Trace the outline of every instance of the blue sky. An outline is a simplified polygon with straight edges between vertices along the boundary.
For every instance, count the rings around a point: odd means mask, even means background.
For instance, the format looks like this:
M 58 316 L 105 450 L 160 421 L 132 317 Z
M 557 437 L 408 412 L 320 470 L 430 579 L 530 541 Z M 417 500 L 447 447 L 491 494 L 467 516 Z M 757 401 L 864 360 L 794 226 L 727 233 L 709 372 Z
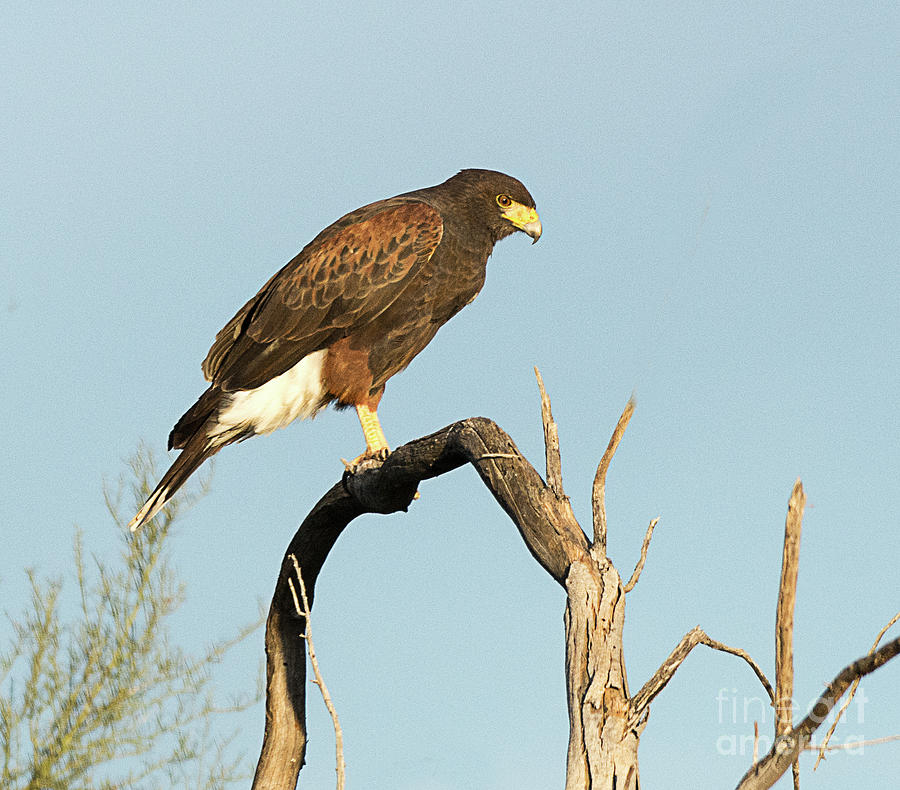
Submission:
M 772 673 L 774 615 L 786 500 L 798 475 L 807 491 L 795 635 L 798 700 L 810 701 L 842 666 L 862 654 L 898 607 L 896 502 L 900 497 L 900 282 L 898 248 L 900 12 L 894 3 L 539 4 L 523 3 L 363 3 L 326 9 L 289 4 L 7 4 L 0 39 L 0 170 L 0 386 L 5 410 L 0 587 L 3 608 L 16 612 L 25 602 L 23 567 L 65 574 L 74 525 L 86 529 L 89 548 L 110 559 L 118 548 L 100 491 L 142 439 L 163 454 L 168 430 L 205 387 L 199 366 L 216 332 L 266 279 L 330 221 L 363 203 L 443 180 L 465 166 L 501 169 L 523 180 L 536 199 L 545 230 L 540 245 L 518 236 L 497 245 L 482 292 L 388 388 L 379 414 L 395 446 L 469 415 L 493 417 L 540 470 L 544 451 L 532 365 L 541 367 L 559 425 L 566 487 L 583 525 L 589 525 L 591 479 L 618 414 L 633 391 L 639 405 L 609 476 L 610 551 L 623 576 L 631 573 L 648 520 L 662 516 L 643 577 L 628 601 L 625 650 L 632 691 L 644 682 L 685 632 L 699 623 L 712 637 L 746 649 Z M 567 731 L 563 669 L 563 592 L 539 567 L 470 469 L 422 485 L 422 497 L 407 515 L 361 518 L 344 534 L 319 578 L 314 623 L 318 654 L 343 722 L 350 786 L 376 788 L 542 788 L 562 785 Z M 184 518 L 173 549 L 190 596 L 175 631 L 188 648 L 230 635 L 269 599 L 284 548 L 297 525 L 363 443 L 354 415 L 329 411 L 313 421 L 229 449 L 218 458 L 211 493 Z M 749 754 L 722 754 L 754 728 L 742 705 L 762 693 L 741 661 L 697 649 L 654 705 L 641 745 L 641 776 L 648 787 L 733 786 L 749 763 Z M 867 702 L 836 736 L 841 741 L 900 733 L 900 667 L 891 665 L 863 682 Z M 813 776 L 804 758 L 805 787 L 885 786 L 895 780 L 898 745 L 831 757 Z M 330 722 L 311 697 L 307 786 L 330 786 L 333 776 Z M 262 633 L 216 676 L 225 693 L 252 689 L 262 652 Z M 264 724 L 261 706 L 242 718 L 240 744 L 254 765 Z

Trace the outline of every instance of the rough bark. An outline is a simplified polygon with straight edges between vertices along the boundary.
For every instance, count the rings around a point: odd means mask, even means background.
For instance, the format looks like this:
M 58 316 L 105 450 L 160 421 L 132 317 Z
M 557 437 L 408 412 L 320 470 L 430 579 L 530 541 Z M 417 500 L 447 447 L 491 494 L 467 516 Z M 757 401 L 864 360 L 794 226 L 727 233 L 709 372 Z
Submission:
M 625 595 L 619 575 L 609 560 L 600 565 L 591 559 L 572 563 L 566 582 L 567 602 L 565 614 L 567 687 L 570 730 L 567 763 L 566 790 L 632 790 L 639 787 L 637 753 L 640 734 L 646 723 L 646 715 L 636 722 L 629 722 L 630 699 L 627 684 L 622 641 L 625 611 Z

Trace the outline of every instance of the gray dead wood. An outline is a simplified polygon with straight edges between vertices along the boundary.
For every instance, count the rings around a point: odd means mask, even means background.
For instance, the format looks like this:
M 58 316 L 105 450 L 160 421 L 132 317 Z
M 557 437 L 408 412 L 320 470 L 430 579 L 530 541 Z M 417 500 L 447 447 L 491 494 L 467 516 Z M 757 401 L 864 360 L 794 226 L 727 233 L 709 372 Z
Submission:
M 387 459 L 347 475 L 323 496 L 299 527 L 285 553 L 266 625 L 267 683 L 265 736 L 253 784 L 254 790 L 294 790 L 303 763 L 306 744 L 305 709 L 306 684 L 305 619 L 294 605 L 288 582 L 294 571 L 293 554 L 300 567 L 310 607 L 314 599 L 315 582 L 328 554 L 345 527 L 360 514 L 406 512 L 421 482 L 470 463 L 515 525 L 534 558 L 566 591 L 565 627 L 567 693 L 570 727 L 565 790 L 639 790 L 638 743 L 649 714 L 649 707 L 696 644 L 741 656 L 758 676 L 774 705 L 776 693 L 755 661 L 743 651 L 712 640 L 698 626 L 687 634 L 651 678 L 632 697 L 626 679 L 623 644 L 626 594 L 638 581 L 656 519 L 648 527 L 638 564 L 626 587 L 606 554 L 607 519 L 605 509 L 606 473 L 634 407 L 629 400 L 595 476 L 592 500 L 594 540 L 592 545 L 576 520 L 563 490 L 557 431 L 541 380 L 548 484 L 520 454 L 510 437 L 492 421 L 481 417 L 464 420 L 396 449 Z M 854 679 L 870 672 L 900 652 L 898 639 L 843 670 L 808 717 L 778 740 L 771 753 L 754 765 L 741 781 L 740 790 L 760 790 L 771 786 L 796 758 L 820 722 Z M 784 675 L 778 689 L 788 690 Z M 785 630 L 782 645 L 790 642 Z

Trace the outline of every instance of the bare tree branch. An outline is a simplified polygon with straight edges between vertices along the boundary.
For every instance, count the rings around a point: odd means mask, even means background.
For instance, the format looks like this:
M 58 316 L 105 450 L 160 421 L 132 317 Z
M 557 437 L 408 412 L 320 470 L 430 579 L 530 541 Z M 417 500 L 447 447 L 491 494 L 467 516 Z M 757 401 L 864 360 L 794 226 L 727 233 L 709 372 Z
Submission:
M 878 650 L 845 667 L 834 679 L 819 698 L 806 718 L 788 733 L 777 738 L 767 756 L 749 769 L 737 786 L 737 790 L 769 790 L 796 760 L 800 752 L 808 747 L 812 734 L 827 718 L 833 707 L 854 681 L 876 670 L 900 653 L 900 637 L 888 643 Z
M 607 518 L 605 506 L 605 492 L 606 476 L 613 457 L 634 411 L 636 401 L 632 395 L 620 417 L 596 471 L 592 488 L 593 534 L 592 552 L 599 557 L 606 557 L 607 533 Z
M 802 522 L 805 500 L 802 482 L 798 479 L 794 485 L 789 502 L 785 525 L 782 565 L 776 619 L 775 643 L 776 647 L 776 683 L 775 732 L 776 738 L 790 732 L 793 726 L 793 684 L 794 680 L 793 661 L 793 633 Z M 799 763 L 795 762 L 792 767 L 794 790 L 799 789 Z
M 654 529 L 660 519 L 656 516 L 650 523 L 645 534 L 639 559 L 628 582 L 623 587 L 625 593 L 631 592 L 638 582 L 646 560 L 647 553 Z
M 686 634 L 655 673 L 630 700 L 629 722 L 637 722 L 653 700 L 665 687 L 691 651 L 699 644 L 740 657 L 753 669 L 774 704 L 775 695 L 771 685 L 760 667 L 744 650 L 731 647 L 710 638 L 698 625 Z
M 859 685 L 859 677 L 852 684 L 846 699 L 839 710 L 826 735 L 821 745 L 816 747 L 819 751 L 813 768 L 815 772 L 821 760 L 825 758 L 825 752 L 835 748 L 849 748 L 845 745 L 837 747 L 829 747 L 829 741 L 844 713 L 852 702 Z M 876 650 L 883 636 L 900 618 L 900 612 L 897 612 L 892 618 L 881 630 L 877 636 L 869 652 L 870 654 Z M 892 736 L 885 739 L 881 739 L 859 743 L 873 743 L 891 740 L 900 739 L 900 736 Z
M 546 464 L 546 481 L 549 488 L 560 498 L 566 497 L 563 486 L 560 451 L 557 425 L 553 418 L 550 399 L 545 389 L 544 383 L 539 369 L 535 366 L 534 370 L 541 396 L 541 410 L 544 435 Z

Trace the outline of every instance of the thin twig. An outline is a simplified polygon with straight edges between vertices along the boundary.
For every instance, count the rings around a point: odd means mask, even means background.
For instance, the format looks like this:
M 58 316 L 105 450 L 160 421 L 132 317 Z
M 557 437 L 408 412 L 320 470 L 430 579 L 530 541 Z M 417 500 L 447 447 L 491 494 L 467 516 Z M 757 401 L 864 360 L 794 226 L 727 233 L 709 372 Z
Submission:
M 712 639 L 703 632 L 701 640 L 702 644 L 716 650 L 734 655 L 743 659 L 752 669 L 763 686 L 770 699 L 771 704 L 774 706 L 775 702 L 775 693 L 767 677 L 760 667 L 750 655 L 745 650 L 738 648 L 734 648 Z
M 563 486 L 561 466 L 561 460 L 557 425 L 553 418 L 550 399 L 546 391 L 539 369 L 535 365 L 534 370 L 541 396 L 541 409 L 545 448 L 546 468 L 546 481 L 548 486 L 555 495 L 560 498 L 565 497 Z
M 315 653 L 311 630 L 311 614 L 302 573 L 295 555 L 291 553 L 290 557 L 299 583 L 302 602 L 302 609 L 292 579 L 288 578 L 288 582 L 297 613 L 304 617 L 306 625 L 304 634 L 312 668 L 315 676 L 315 684 L 318 686 L 332 721 L 335 733 L 337 790 L 345 790 L 345 765 L 343 751 L 343 736 L 337 713 L 321 674 Z
M 828 751 L 857 749 L 865 746 L 881 744 L 900 740 L 900 734 L 871 739 L 851 742 L 843 744 L 828 745 L 826 744 L 808 744 L 803 750 L 811 751 L 824 750 Z
M 606 477 L 610 464 L 635 408 L 635 400 L 633 395 L 629 400 L 619 419 L 596 471 L 592 489 L 593 529 L 594 533 L 592 549 L 605 557 L 607 538 L 607 519 L 605 507 L 605 491 Z
M 793 634 L 799 560 L 799 553 L 805 497 L 800 479 L 795 482 L 790 498 L 785 524 L 782 565 L 776 619 L 776 685 L 775 738 L 788 734 L 793 726 L 793 686 L 794 682 L 793 659 Z M 794 790 L 799 789 L 799 765 L 796 761 L 792 766 Z
M 829 729 L 821 745 L 816 747 L 819 751 L 813 770 L 816 770 L 821 760 L 825 758 L 825 752 L 834 748 L 849 748 L 845 746 L 833 747 L 829 747 L 829 742 L 842 716 L 851 703 L 859 686 L 860 680 L 858 677 L 852 684 L 846 699 L 843 703 Z M 900 619 L 900 611 L 892 617 L 892 618 L 881 630 L 877 636 L 869 652 L 870 654 L 876 650 L 880 641 L 888 630 Z M 886 740 L 891 740 L 900 739 L 900 736 L 889 736 Z M 858 742 L 862 744 L 871 742 Z M 806 747 L 811 749 L 814 747 Z
M 753 755 L 753 762 L 754 766 L 758 761 L 759 749 L 759 726 L 758 721 L 754 721 L 754 732 Z
M 640 558 L 629 580 L 624 586 L 624 592 L 627 593 L 631 591 L 638 582 L 646 560 L 647 553 L 654 529 L 661 517 L 656 517 L 650 523 L 645 534 L 641 550 Z

